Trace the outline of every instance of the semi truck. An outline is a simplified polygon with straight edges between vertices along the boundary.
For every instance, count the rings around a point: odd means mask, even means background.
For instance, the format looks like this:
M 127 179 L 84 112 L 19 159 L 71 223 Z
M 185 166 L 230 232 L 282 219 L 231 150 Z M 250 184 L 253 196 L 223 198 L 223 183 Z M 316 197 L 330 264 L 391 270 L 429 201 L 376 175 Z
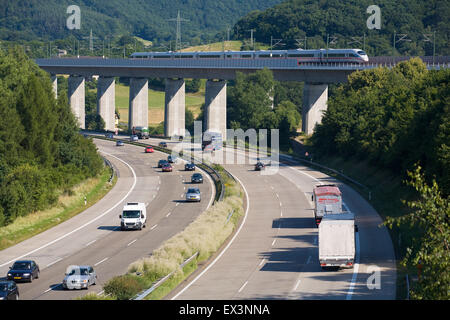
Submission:
M 355 218 L 353 213 L 349 212 L 350 213 L 334 214 L 327 214 L 323 217 L 318 229 L 319 262 L 322 269 L 337 268 L 352 268 L 355 260 L 355 233 L 357 230 L 355 223 Z
M 137 135 L 139 139 L 149 139 L 149 129 L 148 127 L 138 126 L 132 128 L 132 135 Z
M 119 217 L 121 220 L 121 230 L 136 229 L 140 230 L 146 226 L 146 220 L 147 216 L 145 203 L 133 202 L 128 202 L 124 207 L 122 213 Z
M 333 184 L 327 185 L 318 185 L 314 187 L 312 198 L 314 202 L 314 215 L 316 226 L 320 224 L 322 219 L 325 214 L 339 214 L 343 212 L 342 207 L 342 194 L 340 190 L 337 186 Z

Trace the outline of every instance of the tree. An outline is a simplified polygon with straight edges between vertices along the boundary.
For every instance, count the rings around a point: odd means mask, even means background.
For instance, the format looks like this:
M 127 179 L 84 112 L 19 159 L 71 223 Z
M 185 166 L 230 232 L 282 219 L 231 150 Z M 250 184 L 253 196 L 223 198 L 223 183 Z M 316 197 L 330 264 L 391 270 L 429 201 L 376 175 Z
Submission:
M 388 226 L 407 224 L 420 227 L 423 232 L 421 237 L 415 246 L 409 247 L 406 255 L 402 262 L 403 266 L 415 266 L 422 265 L 422 271 L 419 279 L 417 285 L 413 286 L 411 296 L 415 299 L 435 299 L 450 300 L 449 288 L 450 284 L 450 230 L 449 226 L 450 206 L 450 197 L 443 197 L 435 180 L 433 180 L 431 186 L 427 185 L 425 178 L 420 166 L 417 166 L 413 172 L 407 172 L 410 179 L 406 182 L 418 192 L 418 200 L 408 202 L 403 201 L 412 211 L 411 213 L 400 217 L 386 219 L 384 224 Z

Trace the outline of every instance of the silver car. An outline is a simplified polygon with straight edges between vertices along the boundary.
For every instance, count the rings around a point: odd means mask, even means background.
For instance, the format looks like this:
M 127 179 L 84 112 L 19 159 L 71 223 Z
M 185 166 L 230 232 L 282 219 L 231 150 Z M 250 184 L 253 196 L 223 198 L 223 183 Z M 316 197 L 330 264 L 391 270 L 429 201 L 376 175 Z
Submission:
M 62 284 L 63 288 L 68 289 L 87 289 L 91 285 L 96 285 L 97 276 L 94 270 L 91 266 L 78 266 L 72 265 L 67 268 Z
M 190 188 L 187 190 L 186 197 L 186 201 L 195 201 L 200 202 L 201 200 L 201 193 L 199 189 L 200 188 Z

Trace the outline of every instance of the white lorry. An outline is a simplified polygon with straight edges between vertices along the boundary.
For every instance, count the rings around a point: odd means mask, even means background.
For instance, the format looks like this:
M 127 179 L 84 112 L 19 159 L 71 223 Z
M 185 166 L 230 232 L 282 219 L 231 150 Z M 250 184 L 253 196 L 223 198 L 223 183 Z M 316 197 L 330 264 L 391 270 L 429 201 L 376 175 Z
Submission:
M 355 260 L 355 233 L 357 230 L 355 223 L 355 218 L 353 213 L 344 213 L 340 214 L 328 214 L 323 217 L 318 229 L 319 264 L 324 269 L 332 267 L 347 267 L 352 268 Z
M 140 230 L 144 227 L 145 229 L 146 224 L 146 220 L 147 216 L 145 203 L 132 202 L 134 203 L 128 203 L 124 206 L 122 214 L 118 216 L 121 220 L 121 230 L 136 229 Z
M 318 185 L 314 187 L 312 198 L 314 202 L 314 211 L 315 221 L 317 226 L 321 223 L 322 217 L 326 214 L 339 214 L 343 212 L 342 207 L 342 195 L 340 190 L 334 183 L 329 185 Z

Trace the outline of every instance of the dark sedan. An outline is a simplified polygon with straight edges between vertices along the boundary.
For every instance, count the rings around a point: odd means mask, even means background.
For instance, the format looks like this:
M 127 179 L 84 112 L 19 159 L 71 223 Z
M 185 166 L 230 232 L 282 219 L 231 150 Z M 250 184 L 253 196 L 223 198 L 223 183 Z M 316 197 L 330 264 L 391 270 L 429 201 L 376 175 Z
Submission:
M 191 178 L 191 183 L 203 183 L 203 178 L 202 174 L 198 173 L 194 173 Z
M 168 161 L 163 159 L 164 160 L 159 160 L 158 164 L 158 168 L 162 168 L 163 166 L 169 164 L 169 163 Z
M 20 281 L 26 281 L 31 282 L 35 279 L 39 278 L 40 271 L 38 266 L 35 261 L 31 260 L 23 260 L 19 261 L 16 261 L 10 269 L 7 275 L 7 280 Z
M 194 171 L 195 169 L 195 164 L 193 163 L 186 163 L 185 166 L 185 171 Z
M 260 171 L 265 169 L 265 165 L 261 162 L 257 162 L 255 166 L 255 171 Z
M 165 142 L 160 142 L 159 145 L 160 147 L 167 148 L 167 143 Z
M 15 282 L 13 281 L 0 281 L 0 300 L 18 300 L 19 298 L 19 291 L 17 286 Z

